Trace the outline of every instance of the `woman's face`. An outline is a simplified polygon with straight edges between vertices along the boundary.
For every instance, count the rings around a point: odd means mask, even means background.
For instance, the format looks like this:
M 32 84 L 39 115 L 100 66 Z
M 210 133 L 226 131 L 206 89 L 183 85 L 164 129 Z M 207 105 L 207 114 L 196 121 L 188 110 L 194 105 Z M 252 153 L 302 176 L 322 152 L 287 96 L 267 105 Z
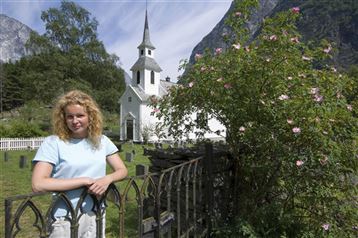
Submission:
M 71 132 L 71 137 L 74 138 L 86 138 L 88 134 L 88 130 L 89 122 L 88 114 L 83 106 L 76 104 L 66 105 L 64 112 L 65 110 L 65 118 L 67 126 Z

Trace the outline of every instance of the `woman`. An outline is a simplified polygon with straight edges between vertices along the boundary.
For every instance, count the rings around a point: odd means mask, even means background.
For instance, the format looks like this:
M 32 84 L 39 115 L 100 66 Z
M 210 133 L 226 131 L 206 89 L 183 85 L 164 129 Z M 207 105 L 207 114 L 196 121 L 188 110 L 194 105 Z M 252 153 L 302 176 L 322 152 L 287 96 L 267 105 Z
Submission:
M 88 187 L 88 192 L 94 195 L 98 198 L 103 195 L 111 183 L 121 180 L 127 176 L 127 169 L 118 154 L 118 150 L 111 140 L 102 134 L 102 118 L 100 110 L 94 100 L 88 95 L 80 91 L 76 90 L 67 93 L 59 99 L 54 109 L 52 118 L 54 135 L 47 137 L 42 144 L 33 160 L 34 164 L 32 179 L 32 188 L 34 192 L 62 191 L 66 191 L 66 195 L 71 202 L 75 210 L 84 186 Z M 78 214 L 81 214 L 79 222 L 78 237 L 96 237 L 96 216 L 94 212 L 94 206 L 93 199 L 88 194 L 81 204 Z M 70 222 L 68 221 L 71 217 L 70 209 L 63 199 L 59 198 L 55 204 L 53 215 L 55 221 L 52 225 L 52 229 L 50 237 L 70 237 Z M 112 167 L 113 172 L 106 176 L 106 162 Z

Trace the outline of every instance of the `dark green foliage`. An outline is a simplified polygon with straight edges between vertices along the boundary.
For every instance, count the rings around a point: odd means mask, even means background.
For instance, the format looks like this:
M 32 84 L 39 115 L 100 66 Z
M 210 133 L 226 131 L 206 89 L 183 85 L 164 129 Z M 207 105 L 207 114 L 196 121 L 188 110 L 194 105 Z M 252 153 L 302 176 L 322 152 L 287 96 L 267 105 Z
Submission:
M 41 130 L 38 125 L 30 123 L 31 122 L 21 121 L 12 121 L 8 126 L 0 125 L 0 137 L 7 138 L 26 138 L 44 136 L 48 135 L 48 134 Z
M 23 58 L 19 61 L 14 63 L 7 63 L 3 65 L 4 74 L 3 81 L 3 110 L 9 110 L 22 105 L 29 100 L 35 100 L 50 105 L 56 97 L 67 91 L 74 89 L 82 90 L 90 94 L 96 99 L 102 108 L 112 112 L 119 112 L 118 101 L 125 88 L 124 76 L 123 70 L 116 66 L 118 60 L 117 56 L 108 54 L 105 49 L 102 42 L 97 39 L 97 21 L 91 17 L 89 12 L 74 3 L 63 1 L 61 5 L 60 9 L 52 8 L 43 12 L 41 18 L 45 22 L 46 32 L 44 35 L 40 35 L 32 33 L 27 44 L 28 51 L 32 53 L 31 55 Z
M 356 223 L 357 219 L 356 206 L 357 190 L 356 185 L 357 165 L 357 122 L 354 90 L 357 88 L 353 78 L 333 66 L 320 63 L 332 57 L 334 46 L 325 40 L 318 46 L 313 46 L 302 41 L 294 23 L 305 15 L 297 8 L 293 8 L 288 11 L 279 13 L 273 18 L 265 20 L 261 33 L 254 41 L 248 44 L 243 37 L 246 32 L 244 28 L 249 15 L 249 10 L 256 0 L 235 0 L 235 9 L 228 21 L 239 38 L 225 51 L 218 47 L 213 54 L 209 51 L 205 54 L 196 56 L 196 62 L 184 76 L 188 83 L 172 89 L 168 96 L 158 100 L 153 100 L 152 105 L 159 109 L 156 115 L 163 119 L 164 125 L 169 127 L 169 133 L 176 138 L 181 138 L 192 132 L 207 132 L 205 120 L 194 120 L 191 115 L 199 112 L 220 121 L 227 128 L 226 141 L 235 160 L 235 184 L 232 188 L 235 207 L 233 213 L 236 218 L 231 224 L 217 224 L 215 232 L 216 237 L 316 237 L 357 237 Z

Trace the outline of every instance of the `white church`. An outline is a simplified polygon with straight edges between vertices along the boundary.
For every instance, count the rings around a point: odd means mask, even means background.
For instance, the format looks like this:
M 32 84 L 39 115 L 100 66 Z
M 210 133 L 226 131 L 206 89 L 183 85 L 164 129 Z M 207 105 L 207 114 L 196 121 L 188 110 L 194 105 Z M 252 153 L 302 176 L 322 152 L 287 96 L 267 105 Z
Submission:
M 141 142 L 144 140 L 143 136 L 145 131 L 152 130 L 160 122 L 153 113 L 153 109 L 149 105 L 151 96 L 161 97 L 167 94 L 170 87 L 176 86 L 176 83 L 170 82 L 170 78 L 168 77 L 164 80 L 161 79 L 161 68 L 155 60 L 155 48 L 150 40 L 147 11 L 145 13 L 145 22 L 144 26 L 143 39 L 141 43 L 138 47 L 138 59 L 131 68 L 132 74 L 131 82 L 127 86 L 125 91 L 119 100 L 120 106 L 120 140 L 128 140 L 136 142 Z M 212 131 L 220 130 L 224 136 L 226 131 L 224 126 L 215 120 L 209 120 L 208 125 Z M 214 133 L 210 134 L 206 134 L 205 137 L 214 140 L 223 139 L 223 137 Z M 157 141 L 159 138 L 153 134 L 150 134 L 149 141 Z M 189 135 L 189 139 L 195 139 L 195 135 Z M 166 138 L 166 140 L 170 140 L 170 138 Z

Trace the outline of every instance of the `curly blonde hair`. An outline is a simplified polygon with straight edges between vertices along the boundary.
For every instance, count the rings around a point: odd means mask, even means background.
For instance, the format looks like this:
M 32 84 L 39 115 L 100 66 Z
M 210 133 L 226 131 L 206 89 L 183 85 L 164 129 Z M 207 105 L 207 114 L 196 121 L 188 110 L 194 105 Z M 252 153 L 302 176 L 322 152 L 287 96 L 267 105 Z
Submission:
M 68 92 L 64 95 L 59 98 L 53 110 L 52 119 L 53 133 L 63 140 L 68 141 L 71 137 L 71 132 L 66 123 L 65 116 L 65 110 L 66 106 L 71 105 L 79 105 L 83 107 L 88 115 L 89 122 L 88 131 L 88 136 L 87 138 L 94 148 L 98 148 L 100 143 L 100 139 L 102 135 L 102 131 L 103 123 L 102 114 L 97 104 L 92 97 L 85 93 L 81 91 L 77 90 L 73 90 Z

